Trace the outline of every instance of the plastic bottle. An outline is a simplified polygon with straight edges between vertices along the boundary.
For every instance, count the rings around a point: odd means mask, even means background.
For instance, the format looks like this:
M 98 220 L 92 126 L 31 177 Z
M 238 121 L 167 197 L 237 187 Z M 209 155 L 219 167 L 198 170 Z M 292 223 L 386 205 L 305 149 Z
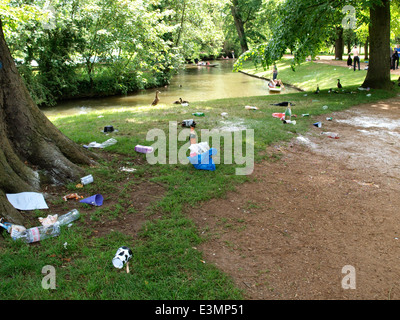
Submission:
M 60 226 L 67 225 L 73 221 L 77 220 L 80 216 L 80 214 L 78 210 L 76 209 L 74 209 L 69 212 L 65 214 L 58 217 L 57 222 Z
M 138 145 L 135 146 L 135 151 L 141 153 L 149 153 L 153 152 L 153 148 L 148 146 Z
M 287 120 L 285 121 L 291 120 L 292 113 L 291 110 L 291 105 L 289 102 L 288 106 L 285 111 L 284 120 Z
M 194 112 L 196 113 L 192 113 L 192 115 L 199 116 L 204 116 L 206 115 L 202 112 Z
M 60 226 L 58 222 L 54 224 L 49 226 L 41 226 L 28 229 L 25 231 L 19 234 L 17 237 L 13 238 L 14 240 L 19 239 L 21 239 L 27 243 L 31 243 L 40 241 L 49 238 L 58 236 L 60 233 Z

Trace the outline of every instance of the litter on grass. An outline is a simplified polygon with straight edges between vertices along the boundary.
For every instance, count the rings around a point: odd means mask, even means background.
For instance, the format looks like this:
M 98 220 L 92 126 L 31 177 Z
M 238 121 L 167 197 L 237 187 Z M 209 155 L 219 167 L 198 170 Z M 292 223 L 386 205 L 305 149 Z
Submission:
M 8 200 L 13 206 L 15 208 L 19 210 L 27 210 L 44 209 L 48 209 L 48 207 L 44 198 L 43 194 L 39 193 L 31 192 L 22 192 L 20 193 L 10 194 L 6 194 Z
M 109 146 L 113 145 L 117 143 L 117 140 L 113 138 L 111 138 L 102 143 L 97 143 L 96 141 L 92 142 L 87 145 L 85 145 L 82 147 L 89 148 L 105 148 Z

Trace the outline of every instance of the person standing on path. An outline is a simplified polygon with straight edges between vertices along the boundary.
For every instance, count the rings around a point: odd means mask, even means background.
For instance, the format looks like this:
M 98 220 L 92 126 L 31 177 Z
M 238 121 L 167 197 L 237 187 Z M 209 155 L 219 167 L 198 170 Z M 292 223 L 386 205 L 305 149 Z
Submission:
M 358 70 L 360 70 L 360 64 L 359 51 L 357 47 L 358 46 L 354 46 L 353 50 L 352 51 L 353 55 L 354 67 L 354 72 L 356 69 L 356 62 L 358 65 Z
M 274 64 L 273 71 L 273 80 L 276 80 L 277 78 L 278 72 L 276 64 Z
M 395 49 L 396 53 L 397 51 L 396 64 L 396 69 L 398 69 L 399 65 L 400 50 L 400 46 L 398 43 Z

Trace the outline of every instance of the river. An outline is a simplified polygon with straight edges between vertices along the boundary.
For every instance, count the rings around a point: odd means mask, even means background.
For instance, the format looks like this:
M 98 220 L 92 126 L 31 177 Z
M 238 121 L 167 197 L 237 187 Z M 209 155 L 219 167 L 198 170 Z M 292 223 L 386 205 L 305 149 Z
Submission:
M 236 72 L 232 72 L 234 60 L 224 60 L 210 61 L 211 64 L 216 63 L 217 67 L 202 67 L 190 65 L 173 77 L 169 85 L 158 89 L 162 92 L 159 94 L 160 104 L 168 105 L 181 98 L 190 102 L 229 98 L 269 95 L 267 81 Z M 75 100 L 60 102 L 57 106 L 49 108 L 43 108 L 42 110 L 48 117 L 60 115 L 73 115 L 108 109 L 136 107 L 142 105 L 150 105 L 154 99 L 156 89 L 151 89 L 124 96 L 115 96 L 103 98 Z M 284 93 L 296 92 L 296 90 L 285 86 Z

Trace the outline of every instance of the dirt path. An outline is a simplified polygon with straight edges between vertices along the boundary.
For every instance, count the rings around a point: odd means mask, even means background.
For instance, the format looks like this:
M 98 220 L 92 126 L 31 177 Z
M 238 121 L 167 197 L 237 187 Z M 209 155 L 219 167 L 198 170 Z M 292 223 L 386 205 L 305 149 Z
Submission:
M 198 225 L 206 242 L 201 247 L 207 263 L 212 263 L 231 276 L 239 287 L 246 291 L 246 298 L 259 300 L 282 299 L 400 299 L 400 169 L 398 144 L 400 136 L 400 100 L 395 99 L 369 105 L 363 105 L 331 115 L 334 121 L 325 121 L 326 116 L 315 119 L 323 122 L 322 128 L 314 128 L 305 136 L 295 137 L 291 143 L 273 146 L 268 150 L 270 154 L 281 153 L 283 158 L 274 162 L 267 162 L 257 165 L 253 177 L 257 180 L 244 185 L 239 191 L 228 194 L 226 199 L 213 200 L 191 214 Z M 340 139 L 332 139 L 320 134 L 323 131 L 333 131 L 339 133 Z M 346 285 L 355 285 L 355 289 L 345 289 Z M 351 282 L 344 278 L 355 275 Z M 350 274 L 346 266 L 354 268 Z

